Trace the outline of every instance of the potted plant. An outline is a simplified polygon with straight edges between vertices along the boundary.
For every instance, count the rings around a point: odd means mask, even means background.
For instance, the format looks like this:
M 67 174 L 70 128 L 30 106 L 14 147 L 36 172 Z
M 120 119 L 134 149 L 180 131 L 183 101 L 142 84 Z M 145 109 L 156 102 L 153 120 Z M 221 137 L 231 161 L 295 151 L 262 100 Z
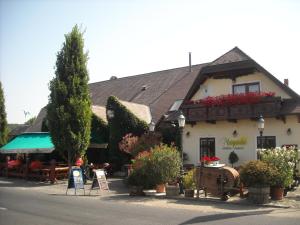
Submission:
M 240 177 L 241 181 L 244 185 L 248 187 L 249 199 L 251 201 L 258 204 L 264 204 L 268 202 L 269 200 L 270 189 L 271 177 L 273 173 L 272 168 L 270 165 L 264 162 L 257 160 L 252 160 L 254 161 L 250 161 L 242 166 L 240 170 Z
M 296 161 L 296 152 L 292 149 L 281 148 L 277 148 L 275 149 L 271 149 L 260 151 L 259 152 L 260 159 L 268 164 L 273 167 L 273 172 L 271 180 L 271 187 L 270 191 L 271 197 L 274 200 L 281 200 L 283 197 L 284 192 L 284 188 L 286 188 L 290 186 L 293 182 L 293 172 Z
M 179 153 L 175 146 L 169 146 L 164 144 L 160 144 L 151 149 L 151 155 L 149 159 L 149 161 L 153 170 L 153 174 L 152 174 L 155 182 L 157 186 L 157 192 L 164 191 L 164 186 L 165 188 L 166 183 L 174 180 L 180 175 L 180 171 L 181 161 Z
M 194 193 L 196 188 L 195 175 L 195 169 L 191 169 L 193 170 L 188 171 L 188 173 L 183 176 L 183 183 L 185 190 L 185 197 L 194 197 Z

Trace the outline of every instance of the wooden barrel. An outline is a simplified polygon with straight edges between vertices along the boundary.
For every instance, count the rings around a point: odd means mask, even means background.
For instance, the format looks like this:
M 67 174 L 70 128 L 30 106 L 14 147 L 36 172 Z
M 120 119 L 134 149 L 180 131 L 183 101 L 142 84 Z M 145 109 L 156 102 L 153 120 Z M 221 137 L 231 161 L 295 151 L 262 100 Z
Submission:
M 211 167 L 199 166 L 201 167 L 197 167 L 196 174 L 197 187 L 199 191 L 199 189 L 203 189 L 208 193 L 215 196 L 221 196 L 227 191 L 233 188 L 237 185 L 237 180 L 238 182 L 239 175 L 238 171 L 233 168 L 225 166 L 219 167 Z
M 269 186 L 265 187 L 248 187 L 249 195 L 248 199 L 252 202 L 256 204 L 265 204 L 269 202 L 270 188 Z

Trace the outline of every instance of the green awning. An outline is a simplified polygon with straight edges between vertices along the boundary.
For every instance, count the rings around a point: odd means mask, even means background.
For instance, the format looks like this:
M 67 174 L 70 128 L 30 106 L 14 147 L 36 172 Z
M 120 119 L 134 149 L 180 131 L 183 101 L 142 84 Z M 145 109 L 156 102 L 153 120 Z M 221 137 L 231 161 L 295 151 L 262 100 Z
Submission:
M 0 148 L 0 153 L 4 154 L 19 153 L 50 153 L 54 150 L 54 146 L 53 144 L 49 133 L 24 133 L 12 139 L 9 143 L 8 143 Z

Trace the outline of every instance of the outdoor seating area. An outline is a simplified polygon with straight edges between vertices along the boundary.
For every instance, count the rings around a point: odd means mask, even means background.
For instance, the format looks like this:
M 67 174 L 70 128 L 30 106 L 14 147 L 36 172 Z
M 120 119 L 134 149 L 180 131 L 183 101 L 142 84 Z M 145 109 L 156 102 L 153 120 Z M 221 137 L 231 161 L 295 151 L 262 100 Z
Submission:
M 25 179 L 29 179 L 41 181 L 48 181 L 54 184 L 56 180 L 64 179 L 68 177 L 68 173 L 69 167 L 65 164 L 57 164 L 54 160 L 49 163 L 45 163 L 37 161 L 33 161 L 29 164 L 23 163 L 16 163 L 14 162 L 19 160 L 7 160 L 7 162 L 3 163 L 0 164 L 0 176 L 9 177 L 13 177 Z M 35 168 L 33 163 L 37 163 L 35 162 L 39 162 L 39 166 Z

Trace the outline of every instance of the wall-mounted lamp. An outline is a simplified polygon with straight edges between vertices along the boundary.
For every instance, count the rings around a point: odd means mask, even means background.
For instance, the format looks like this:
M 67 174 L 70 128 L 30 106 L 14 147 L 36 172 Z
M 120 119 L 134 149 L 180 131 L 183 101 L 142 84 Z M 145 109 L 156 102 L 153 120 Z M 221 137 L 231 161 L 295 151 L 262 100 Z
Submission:
M 234 130 L 232 134 L 235 138 L 238 134 L 237 130 Z
M 292 132 L 291 128 L 288 128 L 286 132 L 287 132 L 287 135 L 291 135 L 292 133 Z

